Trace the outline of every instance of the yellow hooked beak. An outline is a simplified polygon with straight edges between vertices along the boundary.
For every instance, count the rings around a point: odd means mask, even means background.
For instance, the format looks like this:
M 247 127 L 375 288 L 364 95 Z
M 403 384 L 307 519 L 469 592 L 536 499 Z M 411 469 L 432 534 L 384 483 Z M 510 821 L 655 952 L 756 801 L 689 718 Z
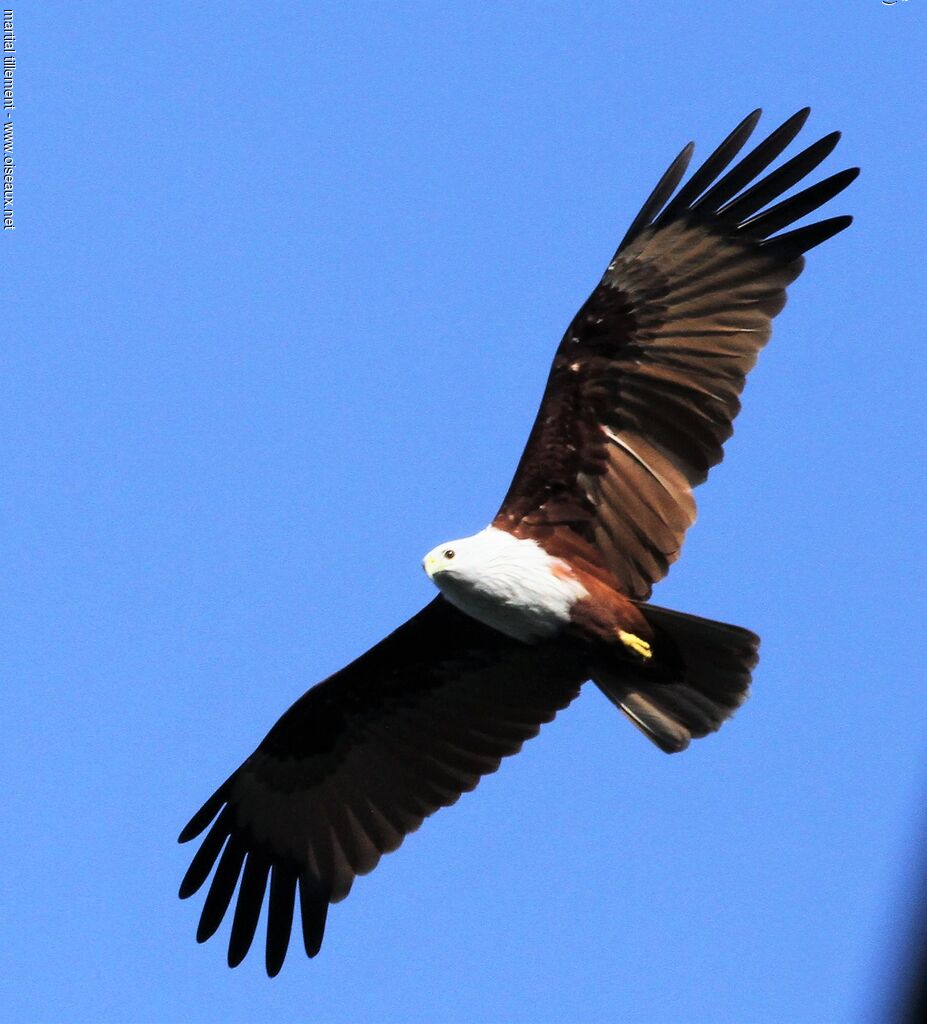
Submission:
M 433 580 L 439 574 L 445 573 L 450 567 L 451 561 L 455 556 L 454 549 L 446 544 L 435 547 L 423 557 L 423 567 L 427 575 Z

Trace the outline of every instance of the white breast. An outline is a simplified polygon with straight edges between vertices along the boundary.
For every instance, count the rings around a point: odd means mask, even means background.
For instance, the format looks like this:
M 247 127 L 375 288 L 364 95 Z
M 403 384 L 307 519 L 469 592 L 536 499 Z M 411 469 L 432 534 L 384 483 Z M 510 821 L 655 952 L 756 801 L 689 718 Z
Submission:
M 488 527 L 476 535 L 444 545 L 455 550 L 454 560 L 432 574 L 432 579 L 447 599 L 463 612 L 515 639 L 531 642 L 556 634 L 570 620 L 570 610 L 575 602 L 589 595 L 583 584 L 563 573 L 569 568 L 562 560 L 551 557 L 536 541 L 517 538 L 493 527 Z

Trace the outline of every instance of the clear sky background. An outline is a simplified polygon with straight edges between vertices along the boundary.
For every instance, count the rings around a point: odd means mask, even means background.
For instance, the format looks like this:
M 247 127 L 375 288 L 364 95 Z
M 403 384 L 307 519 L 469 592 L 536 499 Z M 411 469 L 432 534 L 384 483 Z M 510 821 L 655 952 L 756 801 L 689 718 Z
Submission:
M 927 701 L 923 676 L 924 356 L 925 2 L 847 3 L 16 4 L 15 232 L 3 232 L 5 348 L 0 376 L 3 519 L 2 1017 L 9 1022 L 738 1022 L 811 1024 L 883 1019 L 917 905 L 927 814 Z M 192 850 L 174 843 L 181 825 L 296 697 L 394 628 L 433 596 L 419 559 L 435 543 L 480 529 L 494 514 L 522 449 L 557 342 L 659 174 L 690 137 L 703 158 L 746 112 L 762 104 L 766 131 L 806 103 L 814 108 L 804 142 L 839 128 L 846 137 L 820 174 L 862 164 L 863 175 L 827 212 L 855 214 L 854 228 L 812 254 L 751 380 L 726 461 L 699 492 L 700 519 L 656 601 L 755 628 L 764 638 L 753 698 L 725 729 L 675 758 L 658 753 L 593 689 L 475 792 L 430 820 L 331 912 L 323 953 L 310 964 L 295 947 L 279 979 L 267 981 L 259 953 L 233 973 L 223 963 L 226 932 L 201 948 L 193 940 L 200 902 L 175 899 Z

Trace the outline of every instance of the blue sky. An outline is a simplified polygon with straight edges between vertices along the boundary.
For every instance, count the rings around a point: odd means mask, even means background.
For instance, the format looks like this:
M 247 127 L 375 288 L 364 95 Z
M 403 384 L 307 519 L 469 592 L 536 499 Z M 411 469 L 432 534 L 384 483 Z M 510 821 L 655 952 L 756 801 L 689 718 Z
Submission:
M 7 1021 L 836 1022 L 879 1019 L 889 999 L 918 895 L 927 758 L 923 663 L 924 218 L 924 3 L 852 4 L 322 4 L 17 4 L 16 232 L 4 232 L 6 348 L 2 367 L 4 707 L 2 1003 Z M 592 689 L 474 793 L 432 819 L 331 912 L 323 954 L 311 963 L 293 954 L 277 980 L 266 980 L 259 955 L 230 973 L 221 937 L 199 948 L 193 940 L 198 906 L 174 898 L 191 850 L 174 844 L 179 828 L 297 695 L 368 647 L 432 596 L 419 559 L 435 543 L 480 529 L 496 510 L 524 443 L 556 343 L 657 177 L 690 137 L 703 157 L 755 105 L 767 130 L 810 103 L 807 142 L 837 128 L 846 134 L 825 173 L 858 163 L 864 174 L 830 209 L 856 215 L 854 228 L 812 254 L 751 380 L 726 460 L 699 493 L 700 518 L 657 602 L 753 627 L 764 639 L 752 700 L 721 733 L 670 759 L 652 748 Z

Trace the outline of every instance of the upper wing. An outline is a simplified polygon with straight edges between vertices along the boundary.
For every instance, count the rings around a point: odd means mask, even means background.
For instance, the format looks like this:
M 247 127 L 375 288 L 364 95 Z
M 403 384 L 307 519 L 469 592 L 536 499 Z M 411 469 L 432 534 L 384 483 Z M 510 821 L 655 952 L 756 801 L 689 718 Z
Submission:
M 182 899 L 199 890 L 219 860 L 202 911 L 197 937 L 202 942 L 217 931 L 242 876 L 227 951 L 230 967 L 241 962 L 252 943 L 270 877 L 265 965 L 270 976 L 278 972 L 286 955 L 298 886 L 305 949 L 310 958 L 319 951 L 329 903 L 345 898 L 356 876 L 373 870 L 382 854 L 393 850 L 430 814 L 471 789 L 576 696 L 585 674 L 563 645 L 529 646 L 508 638 L 462 614 L 440 597 L 353 663 L 307 692 L 282 716 L 257 749 L 195 815 L 180 835 L 181 843 L 196 837 L 213 821 L 180 887 Z
M 722 457 L 722 444 L 731 434 L 745 377 L 771 333 L 771 320 L 785 305 L 785 289 L 803 270 L 803 253 L 850 225 L 850 216 L 837 217 L 775 235 L 835 196 L 855 178 L 859 169 L 844 170 L 774 205 L 767 206 L 815 169 L 837 144 L 839 133 L 830 134 L 751 185 L 796 136 L 810 112 L 806 108 L 793 116 L 719 179 L 754 130 L 760 111 L 749 115 L 675 194 L 692 154 L 691 142 L 669 168 L 634 221 L 598 286 L 573 320 L 558 349 L 534 427 L 495 524 L 520 536 L 572 542 L 606 565 L 631 597 L 643 599 L 677 556 L 686 530 L 696 516 L 691 490 Z

